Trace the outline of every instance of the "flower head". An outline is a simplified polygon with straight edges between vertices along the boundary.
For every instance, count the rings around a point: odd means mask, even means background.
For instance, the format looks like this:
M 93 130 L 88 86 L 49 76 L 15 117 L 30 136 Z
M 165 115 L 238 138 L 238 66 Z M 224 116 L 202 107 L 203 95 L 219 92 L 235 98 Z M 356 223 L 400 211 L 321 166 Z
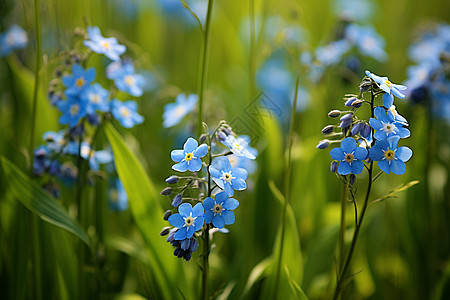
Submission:
M 66 143 L 65 134 L 64 130 L 62 130 L 58 132 L 49 131 L 45 132 L 43 136 L 43 140 L 47 142 L 47 145 L 48 149 L 56 153 L 61 151 L 63 147 Z
M 208 147 L 205 143 L 198 146 L 198 142 L 194 139 L 190 137 L 185 143 L 182 150 L 173 150 L 171 153 L 171 157 L 173 161 L 178 162 L 172 166 L 172 169 L 176 171 L 183 172 L 188 171 L 195 172 L 200 170 L 202 166 L 201 158 L 205 156 L 208 152 Z
M 377 131 L 374 134 L 374 138 L 378 140 L 383 140 L 389 137 L 397 135 L 401 138 L 406 138 L 410 136 L 410 131 L 406 128 L 403 127 L 405 123 L 401 123 L 395 120 L 395 115 L 391 112 L 387 113 L 385 109 L 381 107 L 376 107 L 374 111 L 375 118 L 370 118 L 369 123 L 372 128 Z
M 163 126 L 167 128 L 174 126 L 180 123 L 183 118 L 195 108 L 195 106 L 198 101 L 198 96 L 195 94 L 191 94 L 187 96 L 184 94 L 179 94 L 176 98 L 176 102 L 165 105 L 164 110 L 163 117 L 164 121 L 163 122 Z
M 347 39 L 348 39 L 356 45 L 363 55 L 369 56 L 381 62 L 385 61 L 388 56 L 384 49 L 384 39 L 376 32 L 375 28 L 370 25 L 362 26 L 355 24 L 351 24 L 347 26 L 345 34 Z
M 145 84 L 145 78 L 139 74 L 135 74 L 135 70 L 133 65 L 129 62 L 121 63 L 123 62 L 112 62 L 108 67 L 106 71 L 108 79 L 114 80 L 116 87 L 120 90 L 128 93 L 133 96 L 138 97 L 142 96 L 143 92 L 143 88 Z
M 398 175 L 404 174 L 406 170 L 405 162 L 411 158 L 412 154 L 412 150 L 407 147 L 401 147 L 397 148 L 397 144 L 400 138 L 399 136 L 394 136 L 384 140 L 378 140 L 375 144 L 370 150 L 369 156 L 372 160 L 377 161 L 379 166 L 381 170 L 388 174 L 391 172 Z
M 190 203 L 182 203 L 178 209 L 179 213 L 170 216 L 168 220 L 170 224 L 179 229 L 173 236 L 175 240 L 183 240 L 188 239 L 192 237 L 196 231 L 200 230 L 204 223 L 204 219 L 203 215 L 204 213 L 204 209 L 201 203 L 196 204 L 193 208 Z
M 87 87 L 81 94 L 80 99 L 86 103 L 86 110 L 87 114 L 93 114 L 97 111 L 105 112 L 109 110 L 109 106 L 108 102 L 109 92 L 105 89 L 98 83 L 96 83 L 91 86 Z
M 255 159 L 256 157 L 254 153 L 257 153 L 257 151 L 251 147 L 249 145 L 250 141 L 249 137 L 244 135 L 244 136 L 237 137 L 237 138 L 232 135 L 228 135 L 224 141 L 222 142 L 225 146 L 229 147 L 233 154 L 237 155 L 238 156 L 243 156 L 250 159 Z
M 25 48 L 28 42 L 28 38 L 27 34 L 20 26 L 16 25 L 12 25 L 8 30 L 0 35 L 0 56 L 4 57 L 5 56 L 9 55 L 12 51 Z
M 71 128 L 75 127 L 82 118 L 86 116 L 86 104 L 77 97 L 67 96 L 67 100 L 58 102 L 58 108 L 63 114 L 59 119 L 59 123 L 63 125 L 68 124 Z
M 96 53 L 103 54 L 110 59 L 114 61 L 120 60 L 120 55 L 126 51 L 126 46 L 118 44 L 117 39 L 113 37 L 111 38 L 106 38 L 101 35 L 101 30 L 97 27 L 88 27 L 87 31 L 89 39 L 84 41 L 84 45 L 86 46 Z
M 90 68 L 85 70 L 78 64 L 74 64 L 72 67 L 72 75 L 67 75 L 62 78 L 62 82 L 67 88 L 64 93 L 68 96 L 78 96 L 85 88 L 89 86 L 91 82 L 96 78 L 96 72 L 95 68 Z
M 137 103 L 134 101 L 129 101 L 123 102 L 114 98 L 111 102 L 111 111 L 115 119 L 118 120 L 121 125 L 126 128 L 130 128 L 134 127 L 134 125 L 143 123 L 144 119 L 142 116 L 137 113 Z
M 110 151 L 102 150 L 96 151 L 92 149 L 88 143 L 82 141 L 81 148 L 79 148 L 79 142 L 73 141 L 68 144 L 65 150 L 66 153 L 73 155 L 78 155 L 80 151 L 80 156 L 84 159 L 89 160 L 89 165 L 92 170 L 99 170 L 99 164 L 107 164 L 113 161 L 113 157 Z
M 367 76 L 368 76 L 377 83 L 377 84 L 385 93 L 383 96 L 383 104 L 386 108 L 390 108 L 393 104 L 394 98 L 393 96 L 395 96 L 402 99 L 406 96 L 399 91 L 405 90 L 408 88 L 407 87 L 403 85 L 394 84 L 388 80 L 388 77 L 381 77 L 374 74 L 369 71 L 366 70 L 365 72 Z
M 330 152 L 331 157 L 339 162 L 338 173 L 342 175 L 346 175 L 351 173 L 355 174 L 359 174 L 363 171 L 364 165 L 363 160 L 365 160 L 368 153 L 366 149 L 362 147 L 357 147 L 356 141 L 352 138 L 348 137 L 343 139 L 341 143 L 341 147 L 332 149 Z
M 212 222 L 214 226 L 220 229 L 226 225 L 230 225 L 234 223 L 235 219 L 234 215 L 233 210 L 239 206 L 239 202 L 233 198 L 229 198 L 228 194 L 224 190 L 213 197 L 208 197 L 204 200 L 203 205 L 205 212 L 204 216 L 206 225 Z
M 220 188 L 225 190 L 229 196 L 234 196 L 234 190 L 244 190 L 247 186 L 245 181 L 248 174 L 246 170 L 241 168 L 232 168 L 229 160 L 225 157 L 219 157 L 214 160 L 209 168 L 209 171 L 214 181 Z

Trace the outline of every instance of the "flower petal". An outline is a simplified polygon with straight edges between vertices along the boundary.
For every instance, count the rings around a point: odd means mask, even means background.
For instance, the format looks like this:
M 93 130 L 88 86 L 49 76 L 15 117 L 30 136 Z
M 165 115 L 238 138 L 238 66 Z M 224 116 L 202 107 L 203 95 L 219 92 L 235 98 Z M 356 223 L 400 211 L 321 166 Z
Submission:
M 193 207 L 192 212 L 192 216 L 195 217 L 203 216 L 204 210 L 204 209 L 201 203 L 198 203 Z
M 245 180 L 240 178 L 236 178 L 236 179 L 231 180 L 233 188 L 236 190 L 242 190 L 246 189 L 247 186 Z M 231 194 L 230 196 L 232 196 Z
M 187 171 L 188 167 L 188 165 L 187 161 L 183 161 L 179 163 L 172 166 L 172 169 L 179 172 L 183 172 Z
M 338 173 L 342 175 L 346 175 L 351 173 L 351 168 L 348 162 L 344 161 L 339 162 Z
M 352 162 L 351 167 L 352 173 L 356 175 L 356 174 L 360 174 L 363 171 L 364 167 L 364 163 L 362 161 L 358 160 L 356 162 L 356 160 Z
M 215 202 L 221 204 L 223 204 L 228 198 L 228 194 L 225 192 L 224 191 L 217 193 L 215 196 Z
M 235 216 L 233 212 L 227 210 L 222 212 L 222 216 L 224 220 L 226 225 L 230 225 L 234 223 L 235 221 Z
M 195 220 L 194 222 L 195 230 L 196 231 L 198 231 L 203 225 L 204 224 L 204 220 L 203 215 L 202 216 L 198 216 Z M 200 202 L 199 204 L 201 205 Z
M 230 170 L 233 177 L 239 178 L 244 180 L 247 179 L 248 174 L 246 170 L 242 168 L 234 168 Z
M 352 138 L 348 137 L 344 139 L 343 139 L 341 143 L 341 148 L 343 152 L 347 153 L 352 152 L 355 150 L 356 146 L 356 141 Z
M 213 166 L 217 169 L 222 171 L 227 172 L 231 170 L 231 165 L 228 158 L 224 157 L 219 157 L 214 160 L 213 159 L 212 166 Z
M 390 173 L 390 166 L 389 162 L 385 160 L 382 160 L 378 162 L 378 165 L 381 170 L 388 174 Z
M 207 224 L 211 223 L 212 219 L 214 215 L 214 214 L 211 210 L 207 210 L 206 212 L 205 210 L 204 217 L 204 222 Z
M 371 127 L 375 130 L 378 130 L 382 128 L 383 126 L 381 122 L 381 121 L 378 120 L 374 118 L 370 118 L 369 123 Z
M 208 148 L 207 144 L 201 144 L 194 152 L 194 156 L 197 157 L 201 158 L 205 156 L 208 152 Z
M 179 214 L 183 217 L 188 217 L 192 211 L 192 207 L 190 203 L 183 203 L 179 206 L 178 210 Z
M 182 240 L 186 239 L 187 235 L 187 229 L 188 228 L 185 227 L 181 228 L 175 233 L 174 238 L 176 240 Z
M 234 191 L 233 188 L 232 188 L 230 183 L 225 183 L 224 186 L 226 192 L 229 196 L 233 196 L 234 195 Z
M 365 148 L 361 147 L 357 147 L 354 152 L 354 157 L 359 160 L 365 160 L 367 158 L 368 152 Z
M 335 148 L 330 151 L 330 153 L 331 157 L 336 160 L 340 161 L 344 160 L 345 156 L 345 155 L 341 148 Z
M 212 209 L 214 207 L 215 203 L 215 202 L 211 197 L 207 197 L 203 202 L 203 206 L 206 211 Z M 217 198 L 217 195 L 216 196 Z M 206 215 L 206 212 L 205 213 Z
M 405 173 L 406 169 L 406 166 L 404 162 L 400 160 L 392 160 L 391 162 L 391 166 L 390 168 L 391 172 L 397 175 L 401 175 Z
M 188 162 L 188 170 L 192 172 L 194 172 L 199 171 L 202 167 L 202 161 L 198 158 L 193 158 L 192 160 Z
M 407 147 L 400 147 L 396 150 L 395 157 L 404 162 L 408 161 L 411 157 L 413 153 L 411 149 Z
M 212 221 L 213 225 L 218 228 L 220 229 L 224 227 L 225 225 L 224 219 L 223 218 L 220 214 L 216 214 L 213 218 Z
M 383 104 L 386 108 L 390 108 L 393 105 L 394 99 L 393 95 L 386 93 L 385 93 L 382 98 L 383 102 Z
M 173 226 L 179 228 L 184 227 L 182 226 L 186 223 L 185 222 L 182 216 L 179 213 L 171 215 L 168 219 L 169 223 Z
M 173 150 L 171 153 L 171 159 L 176 162 L 180 162 L 181 161 L 185 158 L 185 154 L 184 150 Z
M 183 147 L 184 151 L 187 153 L 192 153 L 198 146 L 198 142 L 194 139 L 191 137 L 189 138 L 188 138 Z
M 222 207 L 227 210 L 232 210 L 238 207 L 239 206 L 239 202 L 235 199 L 233 198 L 229 198 L 223 203 Z

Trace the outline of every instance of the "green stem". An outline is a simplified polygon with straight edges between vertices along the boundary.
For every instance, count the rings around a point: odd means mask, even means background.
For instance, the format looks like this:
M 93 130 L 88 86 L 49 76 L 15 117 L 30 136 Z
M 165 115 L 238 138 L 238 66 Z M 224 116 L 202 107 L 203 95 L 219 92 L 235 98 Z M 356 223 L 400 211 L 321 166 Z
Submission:
M 200 67 L 200 71 L 199 75 L 200 77 L 198 91 L 199 98 L 198 105 L 198 116 L 197 131 L 199 137 L 202 131 L 202 123 L 204 119 L 203 116 L 203 104 L 204 92 L 206 80 L 206 76 L 208 57 L 210 29 L 211 20 L 213 5 L 214 0 L 209 0 L 208 3 L 207 14 L 204 32 L 203 46 L 201 54 Z
M 290 129 L 289 135 L 288 146 L 288 158 L 286 164 L 286 175 L 284 183 L 284 192 L 285 200 L 282 211 L 281 220 L 281 234 L 280 243 L 277 261 L 276 273 L 274 291 L 274 299 L 278 298 L 277 297 L 279 285 L 284 243 L 286 222 L 286 215 L 287 207 L 289 203 L 290 193 L 290 187 L 292 168 L 291 160 L 292 156 L 292 148 L 294 132 L 297 107 L 298 90 L 300 77 L 300 72 L 297 76 L 295 88 L 293 108 L 292 109 Z
M 40 18 L 40 4 L 39 0 L 34 0 L 36 37 L 36 62 L 35 77 L 33 98 L 31 123 L 29 147 L 30 167 L 30 174 L 33 174 L 34 155 L 33 153 L 36 118 L 39 86 L 40 80 L 39 72 L 41 68 L 41 62 L 42 52 L 41 41 Z M 42 290 L 40 256 L 39 231 L 39 222 L 36 215 L 33 214 L 31 223 L 33 227 L 33 268 L 34 272 L 35 294 L 36 299 L 43 299 Z
M 339 250 L 339 267 L 338 272 L 341 272 L 342 270 L 345 258 L 345 241 L 346 221 L 345 223 L 346 215 L 346 206 L 347 198 L 346 194 L 347 190 L 347 185 L 344 183 L 342 183 L 341 190 L 341 214 L 340 229 Z
M 250 46 L 249 69 L 249 101 L 252 101 L 254 96 L 255 96 L 255 75 L 256 71 L 255 50 L 255 19 L 254 6 L 254 2 L 253 0 L 249 0 L 249 5 L 250 25 L 249 23 L 250 29 Z

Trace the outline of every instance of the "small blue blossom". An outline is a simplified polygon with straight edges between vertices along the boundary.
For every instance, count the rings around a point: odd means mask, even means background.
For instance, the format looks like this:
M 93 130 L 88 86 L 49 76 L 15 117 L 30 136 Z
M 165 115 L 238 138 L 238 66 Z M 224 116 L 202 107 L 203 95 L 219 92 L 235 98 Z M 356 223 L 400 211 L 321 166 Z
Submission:
M 406 96 L 399 91 L 404 90 L 408 89 L 407 88 L 406 86 L 391 83 L 388 79 L 388 77 L 381 77 L 374 74 L 369 71 L 366 70 L 365 72 L 367 76 L 368 76 L 377 83 L 377 84 L 385 93 L 383 96 L 383 104 L 386 108 L 390 108 L 393 104 L 394 98 L 393 96 L 395 96 L 402 99 Z
M 395 121 L 400 123 L 404 125 L 404 126 L 408 126 L 409 125 L 407 120 L 397 112 L 396 107 L 397 106 L 393 105 L 392 106 L 388 108 L 387 112 L 393 116 Z
M 172 127 L 180 123 L 182 119 L 194 109 L 198 100 L 198 96 L 195 94 L 191 94 L 187 96 L 184 94 L 179 94 L 176 98 L 176 102 L 165 105 L 164 109 L 163 118 L 164 120 L 162 125 L 166 128 Z
M 96 83 L 91 86 L 87 87 L 81 94 L 80 99 L 86 103 L 86 110 L 87 114 L 94 114 L 98 111 L 105 112 L 109 110 L 109 102 L 108 104 L 109 91 L 103 88 L 99 83 Z
M 75 127 L 82 118 L 86 116 L 86 103 L 81 101 L 77 97 L 67 96 L 67 101 L 59 101 L 57 105 L 59 110 L 63 113 L 59 119 L 59 123 L 63 125 L 68 124 L 70 128 Z
M 123 211 L 127 209 L 128 207 L 128 197 L 123 185 L 120 179 L 116 178 L 110 181 L 110 186 L 108 190 L 108 205 L 111 211 Z
M 227 192 L 223 191 L 214 196 L 214 200 L 212 197 L 207 197 L 203 202 L 203 206 L 205 210 L 204 216 L 206 225 L 212 222 L 214 226 L 220 229 L 227 225 L 233 224 L 235 220 L 235 216 L 232 210 L 233 210 L 239 206 L 239 202 L 233 198 L 229 198 Z
M 135 70 L 133 65 L 129 62 L 124 63 L 120 62 L 112 62 L 108 67 L 106 71 L 107 75 L 109 79 L 113 80 L 117 88 L 121 91 L 126 92 L 133 96 L 140 97 L 143 93 L 143 88 L 146 82 L 143 76 L 139 74 L 135 74 Z
M 222 142 L 225 146 L 229 147 L 232 153 L 238 156 L 243 156 L 250 159 L 255 159 L 256 157 L 254 154 L 256 150 L 249 146 L 250 141 L 249 137 L 244 135 L 242 136 L 237 137 L 237 138 L 232 135 L 228 135 L 224 141 Z
M 200 170 L 202 166 L 201 158 L 205 156 L 208 152 L 208 147 L 205 143 L 198 146 L 198 142 L 194 139 L 190 137 L 188 138 L 183 147 L 183 150 L 173 150 L 171 153 L 171 157 L 173 161 L 178 162 L 172 166 L 172 169 L 176 171 L 183 172 L 188 171 L 195 172 Z
M 407 128 L 403 128 L 404 124 L 396 121 L 393 113 L 387 113 L 385 109 L 381 107 L 376 107 L 374 111 L 375 118 L 370 118 L 369 123 L 372 128 L 376 130 L 374 134 L 374 138 L 378 140 L 384 140 L 389 137 L 397 135 L 401 138 L 406 138 L 410 136 L 410 132 Z
M 343 55 L 350 50 L 351 46 L 349 42 L 345 40 L 339 40 L 331 43 L 325 46 L 316 49 L 316 58 L 322 65 L 327 66 L 334 65 L 338 63 Z
M 28 42 L 28 38 L 27 34 L 20 26 L 16 25 L 12 25 L 8 30 L 0 35 L 0 56 L 3 57 L 9 55 L 13 51 L 18 49 L 22 49 L 26 47 Z
M 257 164 L 255 160 L 249 159 L 244 156 L 237 156 L 233 154 L 234 155 L 229 155 L 227 156 L 230 162 L 232 168 L 241 168 L 245 169 L 248 173 L 250 175 L 256 172 L 257 168 Z M 256 157 L 257 153 L 257 152 L 253 153 Z
M 34 175 L 41 176 L 47 171 L 51 163 L 51 161 L 49 157 L 50 153 L 49 149 L 45 146 L 42 145 L 38 147 L 38 148 L 34 150 L 33 173 Z
M 196 204 L 193 208 L 190 203 L 182 203 L 178 209 L 179 213 L 170 216 L 168 220 L 170 224 L 179 230 L 174 234 L 173 238 L 176 240 L 183 240 L 188 239 L 192 237 L 196 231 L 200 230 L 204 223 L 204 209 L 201 203 Z
M 104 150 L 100 150 L 98 151 L 92 150 L 89 144 L 83 141 L 80 149 L 78 141 L 72 141 L 66 146 L 65 153 L 73 155 L 78 155 L 80 150 L 80 156 L 84 159 L 88 159 L 91 170 L 99 170 L 100 168 L 99 164 L 107 164 L 112 162 L 113 158 L 111 152 Z
M 346 38 L 356 45 L 360 51 L 364 55 L 369 56 L 381 62 L 385 62 L 388 56 L 384 49 L 385 40 L 376 32 L 375 28 L 370 25 L 361 26 L 356 24 L 351 24 L 346 27 L 345 34 Z
M 137 113 L 137 103 L 134 101 L 129 101 L 123 102 L 114 98 L 111 102 L 111 112 L 114 117 L 122 126 L 126 128 L 130 128 L 134 127 L 134 125 L 143 123 L 144 119 L 142 116 Z
M 43 140 L 47 142 L 47 146 L 52 152 L 56 153 L 60 152 L 66 143 L 67 142 L 65 138 L 65 132 L 66 131 L 62 130 L 58 132 L 48 131 L 43 135 Z
M 363 159 L 364 161 L 367 157 L 368 153 L 366 149 L 362 147 L 357 147 L 356 141 L 352 138 L 348 137 L 342 140 L 340 148 L 335 148 L 330 151 L 331 157 L 339 162 L 338 173 L 342 175 L 347 175 L 351 173 L 355 174 L 360 174 L 364 167 Z
M 110 59 L 114 61 L 120 60 L 120 55 L 126 51 L 126 46 L 118 44 L 117 39 L 113 37 L 109 38 L 106 38 L 101 35 L 101 30 L 97 27 L 88 27 L 87 31 L 89 39 L 84 41 L 84 45 L 88 47 L 93 51 L 100 54 L 103 54 Z
M 398 140 L 399 142 L 400 137 L 396 136 L 392 136 L 386 140 L 382 140 L 376 141 L 375 145 L 370 149 L 369 157 L 374 161 L 377 161 L 379 166 L 381 170 L 388 174 L 391 172 L 398 175 L 404 174 L 406 170 L 405 162 L 406 162 L 411 158 L 412 154 L 412 150 L 407 147 L 401 147 L 397 148 Z
M 89 86 L 91 82 L 96 78 L 96 72 L 95 68 L 90 68 L 85 70 L 78 64 L 74 64 L 72 67 L 72 75 L 63 76 L 62 82 L 67 88 L 64 93 L 68 96 L 78 96 L 85 88 Z
M 219 157 L 214 160 L 209 168 L 209 171 L 214 181 L 220 188 L 225 190 L 230 197 L 234 195 L 234 190 L 238 190 L 238 191 L 246 189 L 247 186 L 245 181 L 247 178 L 248 174 L 246 170 L 241 168 L 232 168 L 229 159 L 225 157 Z

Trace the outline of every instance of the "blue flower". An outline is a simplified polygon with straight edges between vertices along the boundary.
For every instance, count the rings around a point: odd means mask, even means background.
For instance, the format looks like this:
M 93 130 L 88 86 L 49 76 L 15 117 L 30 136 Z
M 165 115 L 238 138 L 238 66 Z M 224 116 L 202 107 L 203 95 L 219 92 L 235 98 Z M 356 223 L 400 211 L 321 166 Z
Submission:
M 109 102 L 108 104 L 109 91 L 103 88 L 99 83 L 96 83 L 91 86 L 87 87 L 81 94 L 80 99 L 86 103 L 86 110 L 87 114 L 93 114 L 97 111 L 105 112 L 109 110 Z
M 66 131 L 62 130 L 58 132 L 49 131 L 45 132 L 43 136 L 43 140 L 47 142 L 47 146 L 52 152 L 57 153 L 61 151 L 63 147 L 66 143 L 65 134 L 65 132 Z
M 58 102 L 57 106 L 59 110 L 63 113 L 59 119 L 59 123 L 63 125 L 68 124 L 71 128 L 75 127 L 82 118 L 86 116 L 86 104 L 81 101 L 77 97 L 67 96 L 67 100 Z
M 93 51 L 100 54 L 104 54 L 105 56 L 114 61 L 120 60 L 120 55 L 126 51 L 126 46 L 118 44 L 117 39 L 113 37 L 111 38 L 106 38 L 101 35 L 101 30 L 97 27 L 88 27 L 87 30 L 88 36 L 90 40 L 85 40 L 84 45 L 88 47 Z
M 192 209 L 191 204 L 187 203 L 182 203 L 178 209 L 179 213 L 170 216 L 168 220 L 170 224 L 179 229 L 173 236 L 175 240 L 183 240 L 188 239 L 192 237 L 196 231 L 200 230 L 204 223 L 204 219 L 203 215 L 204 213 L 204 209 L 201 203 L 196 204 Z
M 403 125 L 407 126 L 409 125 L 407 120 L 397 112 L 396 107 L 395 105 L 391 105 L 393 106 L 389 107 L 387 113 L 392 115 L 395 121 L 401 123 Z
M 209 168 L 209 171 L 214 181 L 220 188 L 225 190 L 230 197 L 234 195 L 234 190 L 238 190 L 238 191 L 246 189 L 246 179 L 248 174 L 246 170 L 241 168 L 232 168 L 229 160 L 225 157 L 219 157 L 214 160 Z
M 96 72 L 95 68 L 90 68 L 85 71 L 79 64 L 74 64 L 72 67 L 72 75 L 64 76 L 63 75 L 62 82 L 67 88 L 64 93 L 68 96 L 78 96 L 85 88 L 89 86 L 91 82 L 96 78 Z
M 172 166 L 172 169 L 176 171 L 183 172 L 188 171 L 195 172 L 200 170 L 202 166 L 201 158 L 205 156 L 208 152 L 208 147 L 205 143 L 198 146 L 198 142 L 194 139 L 190 137 L 188 138 L 183 147 L 183 150 L 173 150 L 171 153 L 171 157 L 173 161 L 178 162 Z
M 222 142 L 225 146 L 229 147 L 233 154 L 246 157 L 250 159 L 255 159 L 256 157 L 254 153 L 258 151 L 249 146 L 250 141 L 249 137 L 244 135 L 236 138 L 232 135 L 228 135 L 224 141 Z
M 174 126 L 180 123 L 183 118 L 194 109 L 196 104 L 198 101 L 198 96 L 195 94 L 191 94 L 187 96 L 184 94 L 179 94 L 176 98 L 176 102 L 167 104 L 164 108 L 163 119 L 164 119 L 163 124 L 164 127 L 167 128 Z
M 38 176 L 42 176 L 48 169 L 51 163 L 50 156 L 50 150 L 45 146 L 42 145 L 35 149 L 33 153 L 34 154 L 33 169 L 33 174 Z
M 407 88 L 406 86 L 391 83 L 388 79 L 388 77 L 381 77 L 374 74 L 369 71 L 366 70 L 365 72 L 367 76 L 368 76 L 377 83 L 377 84 L 385 93 L 383 96 L 383 104 L 386 108 L 390 108 L 393 104 L 394 98 L 393 96 L 395 96 L 402 99 L 406 96 L 399 91 L 404 90 L 408 89 Z
M 128 197 L 123 185 L 120 179 L 116 178 L 110 181 L 110 187 L 108 191 L 108 202 L 109 208 L 113 211 L 123 211 L 127 209 L 128 207 Z
M 381 107 L 375 107 L 374 114 L 377 119 L 373 118 L 370 118 L 369 123 L 372 128 L 377 131 L 374 134 L 374 138 L 378 140 L 384 140 L 389 137 L 397 135 L 401 138 L 406 138 L 410 136 L 410 131 L 402 126 L 405 124 L 399 122 L 395 120 L 393 112 L 387 113 L 385 109 Z
M 91 149 L 90 145 L 86 142 L 82 142 L 80 149 L 79 146 L 79 142 L 75 141 L 71 141 L 67 146 L 65 150 L 65 153 L 73 155 L 78 155 L 80 151 L 80 156 L 84 159 L 88 159 L 91 170 L 99 170 L 99 164 L 107 164 L 113 161 L 113 157 L 111 152 L 104 150 L 96 151 Z
M 239 206 L 239 202 L 233 198 L 229 198 L 227 192 L 223 191 L 214 196 L 214 200 L 212 197 L 207 197 L 203 202 L 203 207 L 205 210 L 204 216 L 206 225 L 212 222 L 214 226 L 220 229 L 227 225 L 233 224 L 235 220 L 235 216 L 232 210 L 233 210 Z
M 348 41 L 344 40 L 339 40 L 331 43 L 325 46 L 316 49 L 316 58 L 322 65 L 327 66 L 337 64 L 345 53 L 350 50 L 350 45 Z
M 407 147 L 401 147 L 397 148 L 397 144 L 400 138 L 401 137 L 396 136 L 392 136 L 386 140 L 376 141 L 375 145 L 370 149 L 369 157 L 374 161 L 377 161 L 379 166 L 381 170 L 388 174 L 391 172 L 398 175 L 404 174 L 406 170 L 405 162 L 411 158 L 412 154 L 412 150 Z
M 13 51 L 18 49 L 22 49 L 26 47 L 28 42 L 28 38 L 27 34 L 20 26 L 16 25 L 12 25 L 8 30 L 0 35 L 0 56 L 4 57 L 8 55 Z
M 366 149 L 362 147 L 357 147 L 356 141 L 352 138 L 348 137 L 343 139 L 341 143 L 341 147 L 332 149 L 330 152 L 331 157 L 339 162 L 338 173 L 342 175 L 346 175 L 351 173 L 355 174 L 359 174 L 363 171 L 364 165 L 363 160 L 365 160 L 368 153 Z
M 106 71 L 108 78 L 114 80 L 116 87 L 120 90 L 128 93 L 133 96 L 140 97 L 143 93 L 143 88 L 146 82 L 143 76 L 135 73 L 134 66 L 128 62 L 124 63 L 118 62 L 112 62 L 108 67 Z
M 137 110 L 137 103 L 134 101 L 129 101 L 123 102 L 114 98 L 111 102 L 111 111 L 115 119 L 118 120 L 121 125 L 126 128 L 132 128 L 134 125 L 143 123 L 144 118 L 136 112 Z
M 351 24 L 347 26 L 345 33 L 346 38 L 356 45 L 363 55 L 369 56 L 381 62 L 385 61 L 388 57 L 387 53 L 384 50 L 384 39 L 376 32 L 375 28 L 370 25 L 362 26 L 355 24 Z

